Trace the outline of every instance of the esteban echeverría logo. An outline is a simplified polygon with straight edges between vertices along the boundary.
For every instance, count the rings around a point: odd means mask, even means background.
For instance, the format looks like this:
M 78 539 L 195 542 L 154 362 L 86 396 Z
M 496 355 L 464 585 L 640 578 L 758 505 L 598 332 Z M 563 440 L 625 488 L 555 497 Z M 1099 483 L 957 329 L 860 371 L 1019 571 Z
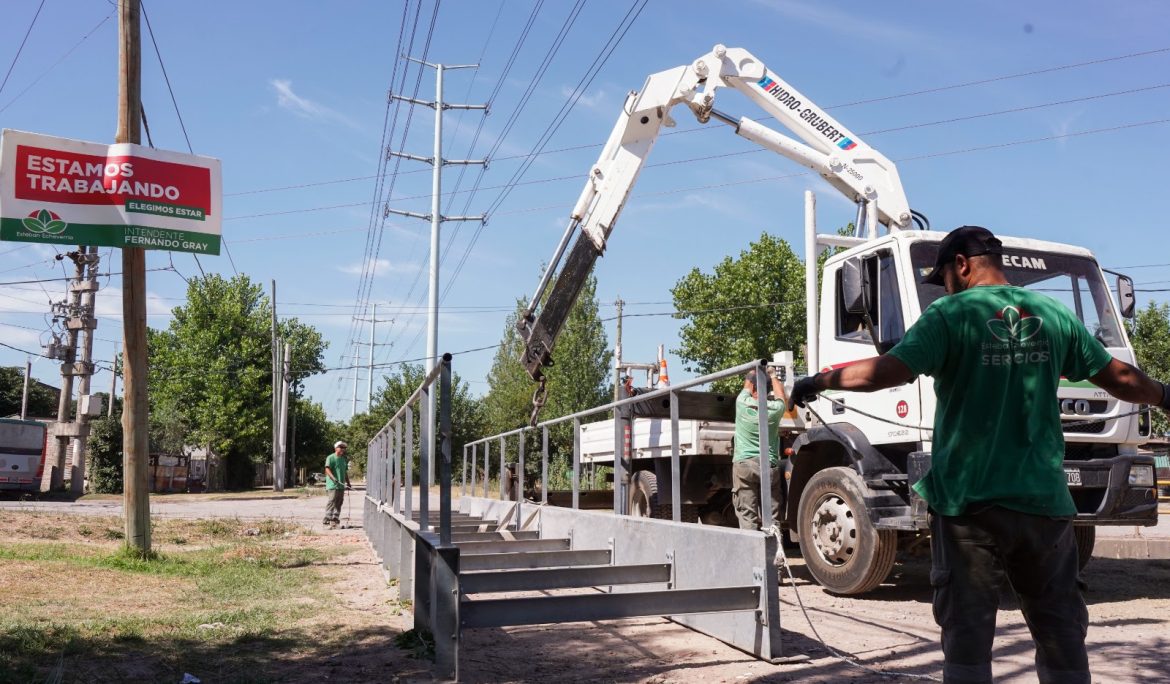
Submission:
M 28 216 L 22 220 L 23 226 L 31 232 L 43 234 L 58 235 L 64 232 L 69 225 L 64 221 L 55 213 L 41 208 L 40 210 L 31 212 Z
M 1038 316 L 1031 316 L 1022 312 L 1014 306 L 1006 306 L 993 318 L 986 322 L 993 336 L 1001 342 L 1023 342 L 1035 336 L 1043 326 L 1043 319 Z

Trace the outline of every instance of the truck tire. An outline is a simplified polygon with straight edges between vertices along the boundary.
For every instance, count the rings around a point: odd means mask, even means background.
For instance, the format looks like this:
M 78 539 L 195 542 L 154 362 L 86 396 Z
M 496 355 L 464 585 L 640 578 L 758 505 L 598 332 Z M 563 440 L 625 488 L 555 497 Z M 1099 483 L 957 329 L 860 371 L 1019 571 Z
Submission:
M 671 504 L 660 504 L 658 498 L 658 488 L 656 474 L 650 471 L 637 471 L 631 479 L 630 500 L 629 510 L 631 517 L 649 518 L 667 520 L 672 520 L 673 513 Z M 698 522 L 698 505 L 683 504 L 680 511 L 681 522 Z
M 863 594 L 876 588 L 888 575 L 894 563 L 897 546 L 897 533 L 893 530 L 879 530 L 874 527 L 865 510 L 864 497 L 864 484 L 859 475 L 849 468 L 833 467 L 819 471 L 809 480 L 801 496 L 798 513 L 799 545 L 807 567 L 816 581 L 832 593 L 844 595 Z
M 1078 551 L 1078 568 L 1083 569 L 1087 564 L 1091 558 L 1095 544 L 1095 526 L 1090 525 L 1086 526 L 1074 526 L 1073 529 Z

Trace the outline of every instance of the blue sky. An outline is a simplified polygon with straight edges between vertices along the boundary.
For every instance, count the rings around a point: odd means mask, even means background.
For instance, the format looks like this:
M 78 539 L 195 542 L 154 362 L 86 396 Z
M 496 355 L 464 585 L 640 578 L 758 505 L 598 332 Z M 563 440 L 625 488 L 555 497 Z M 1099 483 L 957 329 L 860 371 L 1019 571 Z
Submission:
M 458 191 L 444 212 L 478 214 L 498 203 L 487 225 L 445 223 L 440 352 L 496 344 L 516 298 L 530 294 L 594 159 L 628 91 L 639 88 L 648 74 L 693 61 L 717 43 L 746 48 L 897 164 L 910 202 L 940 230 L 975 222 L 998 232 L 1085 245 L 1108 267 L 1157 265 L 1127 269 L 1142 289 L 1170 288 L 1170 251 L 1161 229 L 1165 214 L 1164 150 L 1170 142 L 1170 6 L 1160 2 L 895 3 L 651 0 L 512 193 L 500 194 L 632 5 L 614 0 L 592 0 L 583 6 L 523 110 L 508 122 L 575 5 L 545 0 L 505 80 L 500 78 L 536 3 L 525 0 L 441 0 L 410 1 L 401 48 L 421 57 L 433 15 L 429 62 L 482 63 L 481 69 L 447 72 L 447 101 L 481 103 L 499 88 L 475 148 L 470 145 L 483 114 L 452 111 L 445 116 L 445 156 L 475 159 L 500 143 L 476 194 L 469 196 L 480 170 L 447 167 L 443 189 Z M 388 185 L 377 186 L 389 87 L 404 79 L 396 53 L 404 12 L 403 2 L 147 2 L 147 11 L 193 149 L 223 161 L 226 255 L 201 259 L 206 272 L 245 273 L 265 286 L 276 279 L 280 313 L 316 325 L 329 341 L 327 366 L 347 366 L 371 330 L 351 326 L 361 273 L 375 264 L 370 298 L 382 306 L 375 357 L 382 364 L 425 356 L 426 263 L 430 224 L 409 218 L 380 219 Z M 800 246 L 803 190 L 817 190 L 822 227 L 848 223 L 854 209 L 821 180 L 767 151 L 691 162 L 685 160 L 754 149 L 718 123 L 706 131 L 665 137 L 659 142 L 596 271 L 604 318 L 619 295 L 631 314 L 669 312 L 671 286 L 693 267 L 706 270 L 768 231 Z M 112 142 L 116 121 L 116 19 L 107 0 L 47 0 L 0 96 L 0 126 L 98 142 Z M 0 342 L 34 351 L 45 340 L 47 302 L 65 291 L 59 283 L 0 285 Z M 143 101 L 156 146 L 185 152 L 186 142 L 144 24 Z M 62 276 L 51 248 L 0 243 L 0 283 Z M 658 344 L 677 346 L 678 322 L 665 315 L 626 319 L 623 346 L 630 360 L 651 361 Z M 392 207 L 429 212 L 430 167 L 404 160 L 393 183 Z M 0 25 L 0 65 L 6 72 L 41 0 L 6 0 Z M 119 277 L 113 276 L 100 297 L 95 357 L 109 360 L 121 335 Z M 162 270 L 148 274 L 150 326 L 165 327 L 186 286 L 180 275 Z M 307 390 L 335 418 L 350 415 L 353 370 L 337 370 L 310 380 Z M 429 157 L 434 113 L 418 107 L 404 136 L 405 106 L 389 146 Z M 457 356 L 456 368 L 480 394 L 493 353 L 489 350 Z M 187 278 L 200 271 L 191 255 L 148 252 L 148 267 L 173 266 Z M 763 116 L 733 92 L 717 105 L 736 115 Z M 57 385 L 56 364 L 42 358 L 33 365 L 36 377 Z M 0 365 L 21 365 L 25 355 L 0 347 Z M 685 110 L 675 111 L 680 131 L 702 128 Z M 433 71 L 424 71 L 417 97 L 433 97 Z M 411 65 L 399 90 L 412 95 L 419 71 Z M 377 262 L 366 251 L 370 225 L 377 227 Z M 680 360 L 670 356 L 673 379 L 685 377 Z M 1167 299 L 1166 293 L 1144 292 L 1138 302 Z M 109 374 L 95 377 L 95 390 L 108 388 Z

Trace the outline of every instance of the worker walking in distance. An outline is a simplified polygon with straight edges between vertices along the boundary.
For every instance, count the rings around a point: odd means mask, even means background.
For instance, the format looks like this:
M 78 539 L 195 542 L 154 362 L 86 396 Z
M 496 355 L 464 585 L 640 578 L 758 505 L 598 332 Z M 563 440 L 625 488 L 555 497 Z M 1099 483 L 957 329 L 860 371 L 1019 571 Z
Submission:
M 762 524 L 763 513 L 760 509 L 760 443 L 756 370 L 745 373 L 743 388 L 735 400 L 735 430 L 732 472 L 732 492 L 734 509 L 741 529 L 757 530 L 779 524 L 782 498 L 781 470 L 779 466 L 779 424 L 785 410 L 783 401 L 775 399 L 767 400 L 768 422 L 769 461 L 771 468 L 771 520 L 766 526 Z M 773 369 L 769 369 L 772 397 L 783 397 L 783 388 Z
M 327 500 L 325 516 L 323 523 L 326 527 L 336 529 L 340 522 L 340 513 L 344 500 L 345 490 L 351 487 L 348 471 L 347 444 L 343 441 L 337 441 L 334 446 L 334 453 L 327 456 L 325 463 L 325 471 Z
M 1000 590 L 1006 579 L 1015 591 L 1036 646 L 1036 669 L 1041 684 L 1090 682 L 1085 640 L 1089 618 L 1078 583 L 1077 549 L 1071 523 L 1076 511 L 1063 471 L 1064 443 L 1057 396 L 1061 376 L 1073 381 L 1087 379 L 1122 401 L 1170 408 L 1170 391 L 1131 365 L 1113 358 L 1072 312 L 1051 298 L 1009 284 L 1003 271 L 1002 243 L 986 228 L 965 225 L 949 233 L 941 243 L 935 266 L 923 282 L 943 286 L 948 294 L 931 304 L 898 344 L 885 355 L 798 380 L 789 400 L 800 407 L 824 390 L 872 391 L 904 384 L 923 374 L 933 377 L 937 398 L 930 470 L 913 488 L 929 503 L 935 618 L 941 628 L 945 682 L 992 682 L 991 655 Z

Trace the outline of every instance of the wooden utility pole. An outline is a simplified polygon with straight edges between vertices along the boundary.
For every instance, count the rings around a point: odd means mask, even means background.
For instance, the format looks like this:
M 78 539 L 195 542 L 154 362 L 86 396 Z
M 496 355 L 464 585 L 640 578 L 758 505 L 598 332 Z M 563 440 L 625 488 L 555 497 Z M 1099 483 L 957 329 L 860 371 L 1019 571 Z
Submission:
M 127 546 L 146 557 L 151 551 L 148 468 L 149 457 L 147 379 L 145 251 L 140 248 L 123 247 L 122 251 L 124 348 L 123 356 L 124 394 L 123 424 L 125 537 Z M 118 124 L 115 142 L 139 144 L 141 137 L 141 107 L 140 0 L 118 0 L 119 16 L 119 63 Z

